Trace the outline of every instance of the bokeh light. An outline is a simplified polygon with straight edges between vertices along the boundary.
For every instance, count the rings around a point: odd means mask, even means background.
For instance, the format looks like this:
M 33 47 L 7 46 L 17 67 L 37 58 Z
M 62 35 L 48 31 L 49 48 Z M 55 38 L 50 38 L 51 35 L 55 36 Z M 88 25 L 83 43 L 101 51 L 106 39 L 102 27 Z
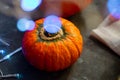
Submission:
M 42 0 L 21 0 L 21 4 L 20 4 L 22 9 L 25 11 L 32 11 L 38 7 L 42 2 Z
M 17 25 L 18 30 L 23 32 L 24 31 L 29 30 L 33 30 L 35 26 L 35 22 L 31 20 L 24 18 L 22 18 L 18 20 Z
M 16 75 L 17 79 L 21 79 L 22 77 L 22 75 L 18 73 Z
M 8 54 L 8 55 L 3 58 L 5 59 L 10 59 L 11 56 Z
M 60 30 L 61 26 L 61 22 L 59 18 L 60 17 L 58 17 L 54 15 L 49 15 L 51 16 L 46 17 L 43 25 L 45 30 L 50 33 L 56 33 Z
M 111 15 L 118 19 L 120 19 L 120 0 L 108 0 L 107 6 L 108 10 L 109 11 Z
M 0 50 L 0 53 L 3 54 L 6 52 L 4 50 Z

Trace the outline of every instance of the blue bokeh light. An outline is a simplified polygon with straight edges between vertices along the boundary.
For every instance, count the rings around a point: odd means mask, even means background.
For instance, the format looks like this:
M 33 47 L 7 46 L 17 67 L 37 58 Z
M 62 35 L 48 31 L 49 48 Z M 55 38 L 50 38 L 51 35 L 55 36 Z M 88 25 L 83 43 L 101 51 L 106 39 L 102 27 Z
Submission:
M 18 73 L 16 75 L 17 79 L 21 79 L 22 77 L 22 75 Z
M 55 33 L 59 31 L 61 27 L 61 22 L 59 18 L 60 17 L 58 17 L 54 15 L 49 15 L 51 16 L 46 17 L 44 22 L 43 25 L 45 30 L 50 33 Z
M 18 20 L 17 25 L 18 30 L 23 32 L 24 31 L 29 30 L 33 30 L 35 26 L 35 22 L 31 20 L 29 20 L 25 18 L 22 18 Z
M 10 59 L 11 56 L 8 54 L 9 55 L 5 56 L 5 59 Z
M 38 7 L 42 2 L 42 0 L 21 0 L 21 8 L 25 11 L 32 11 Z
M 0 53 L 3 54 L 6 52 L 4 50 L 0 50 Z
M 107 6 L 108 10 L 109 11 L 111 15 L 118 19 L 120 19 L 120 0 L 108 0 Z

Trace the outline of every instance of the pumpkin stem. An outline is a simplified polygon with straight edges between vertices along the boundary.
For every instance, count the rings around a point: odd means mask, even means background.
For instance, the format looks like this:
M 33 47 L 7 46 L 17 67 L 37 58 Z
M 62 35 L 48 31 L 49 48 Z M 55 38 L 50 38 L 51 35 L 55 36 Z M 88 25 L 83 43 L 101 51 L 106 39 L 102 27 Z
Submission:
M 60 28 L 59 32 L 53 34 L 49 33 L 46 31 L 45 30 L 43 26 L 40 31 L 39 37 L 40 35 L 41 39 L 46 40 L 53 40 L 59 38 L 63 35 L 63 30 L 61 29 Z

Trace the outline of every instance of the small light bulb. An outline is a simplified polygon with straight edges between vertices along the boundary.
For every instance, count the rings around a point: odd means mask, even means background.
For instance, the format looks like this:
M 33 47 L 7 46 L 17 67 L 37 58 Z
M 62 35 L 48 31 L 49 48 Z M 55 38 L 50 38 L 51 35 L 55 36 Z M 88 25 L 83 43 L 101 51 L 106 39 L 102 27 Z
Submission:
M 0 53 L 3 54 L 6 52 L 4 50 L 0 50 Z
M 21 79 L 20 74 L 6 74 L 8 75 L 4 75 L 0 76 L 0 79 L 3 79 L 14 78 L 20 79 L 20 77 Z
M 9 59 L 10 57 L 10 55 L 8 55 L 4 58 Z
M 22 47 L 20 47 L 18 48 L 4 57 L 1 59 L 0 58 L 0 62 L 2 62 L 8 59 L 12 56 L 18 52 L 22 50 Z
M 16 74 L 16 78 L 18 79 L 22 78 L 22 75 L 20 74 Z

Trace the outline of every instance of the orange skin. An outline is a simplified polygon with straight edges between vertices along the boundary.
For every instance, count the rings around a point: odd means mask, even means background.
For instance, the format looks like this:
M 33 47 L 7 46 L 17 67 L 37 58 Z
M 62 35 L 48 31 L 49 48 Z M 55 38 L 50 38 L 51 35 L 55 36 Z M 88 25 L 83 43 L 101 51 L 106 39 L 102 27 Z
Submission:
M 83 40 L 79 30 L 74 24 L 67 20 L 62 18 L 60 18 L 61 21 L 65 31 L 67 33 L 65 37 L 66 38 L 59 39 L 61 40 L 53 41 L 49 41 L 51 42 L 45 41 L 38 41 L 39 38 L 38 33 L 39 32 L 37 28 L 40 27 L 39 24 L 43 24 L 44 20 L 45 19 L 40 19 L 36 21 L 36 25 L 34 29 L 34 30 L 29 31 L 25 32 L 25 35 L 24 35 L 22 44 L 23 52 L 26 58 L 32 65 L 41 70 L 50 71 L 50 72 L 55 71 L 63 70 L 63 69 L 67 68 L 73 64 L 79 57 L 81 55 L 83 44 Z

